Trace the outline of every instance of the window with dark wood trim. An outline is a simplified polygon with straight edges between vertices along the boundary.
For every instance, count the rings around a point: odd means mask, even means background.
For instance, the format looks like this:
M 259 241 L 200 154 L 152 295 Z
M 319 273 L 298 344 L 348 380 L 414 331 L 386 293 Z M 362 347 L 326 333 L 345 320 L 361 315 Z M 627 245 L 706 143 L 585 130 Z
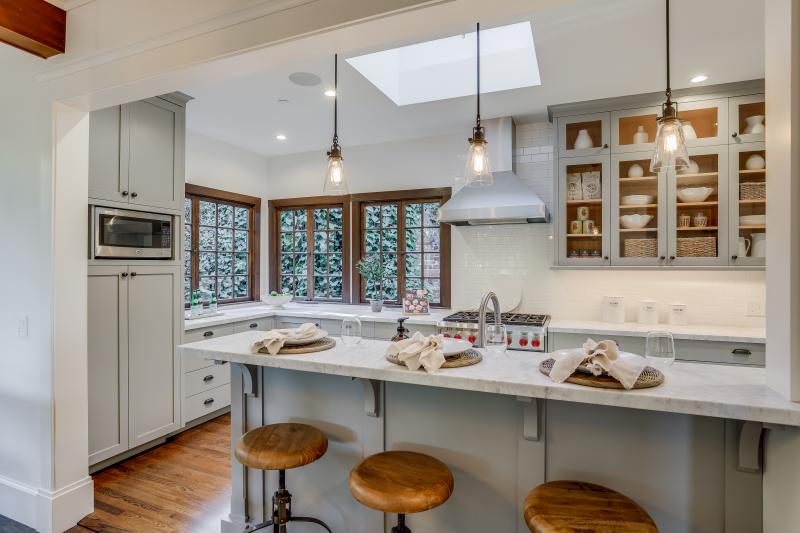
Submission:
M 348 303 L 350 299 L 350 267 L 349 263 L 350 207 L 348 196 L 329 196 L 325 197 L 298 198 L 269 201 L 270 243 L 269 252 L 270 274 L 270 290 L 294 294 L 295 301 L 331 301 Z
M 192 291 L 200 289 L 206 297 L 214 292 L 219 304 L 233 303 L 259 300 L 260 198 L 243 195 L 186 183 L 185 188 L 184 249 L 184 299 L 187 306 Z
M 353 247 L 353 265 L 368 254 L 380 254 L 384 269 L 383 286 L 366 286 L 355 267 L 353 270 L 354 302 L 364 302 L 374 298 L 383 298 L 386 303 L 399 305 L 407 290 L 428 289 L 431 306 L 446 307 L 450 306 L 450 225 L 438 223 L 438 210 L 451 196 L 451 188 L 392 191 L 351 195 L 354 235 L 358 235 L 358 246 Z

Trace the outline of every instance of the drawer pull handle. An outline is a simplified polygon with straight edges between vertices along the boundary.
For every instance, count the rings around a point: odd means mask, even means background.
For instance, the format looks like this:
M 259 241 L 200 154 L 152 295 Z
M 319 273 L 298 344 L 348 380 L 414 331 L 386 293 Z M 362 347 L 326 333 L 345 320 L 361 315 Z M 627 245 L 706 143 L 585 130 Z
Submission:
M 214 333 L 213 331 L 207 331 L 203 333 L 204 338 L 205 337 L 211 337 L 215 334 Z
M 205 406 L 206 406 L 210 405 L 214 403 L 214 399 L 212 398 L 208 398 L 203 402 Z
M 248 326 L 252 329 L 254 329 L 258 327 L 258 324 L 256 323 L 252 323 Z
M 217 365 L 223 365 L 227 363 L 227 361 L 218 360 L 214 360 L 214 364 Z
M 212 375 L 208 375 L 204 377 L 203 380 L 206 383 L 208 383 L 214 379 L 214 376 Z
M 741 348 L 734 348 L 731 353 L 735 355 L 744 355 L 748 356 L 752 355 L 752 353 L 749 349 Z

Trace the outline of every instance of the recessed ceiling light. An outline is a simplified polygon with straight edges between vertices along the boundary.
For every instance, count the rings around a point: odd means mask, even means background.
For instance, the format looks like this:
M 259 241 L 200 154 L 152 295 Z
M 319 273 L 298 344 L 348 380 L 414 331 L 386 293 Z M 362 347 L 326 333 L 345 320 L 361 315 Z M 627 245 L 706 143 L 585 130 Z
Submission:
M 315 86 L 320 84 L 322 80 L 318 75 L 312 73 L 306 72 L 296 72 L 289 75 L 289 80 L 293 83 L 302 86 Z
M 332 89 L 331 89 L 324 91 L 324 95 L 328 97 L 332 97 L 336 96 L 336 91 Z
M 690 79 L 690 82 L 695 83 L 699 83 L 707 80 L 708 76 L 704 74 L 699 74 L 697 75 L 696 75 Z
M 285 98 L 279 98 L 277 101 L 278 103 L 283 104 L 287 104 L 290 102 L 289 99 Z
M 285 134 L 277 134 L 276 137 L 277 140 L 280 141 L 285 141 L 287 138 Z

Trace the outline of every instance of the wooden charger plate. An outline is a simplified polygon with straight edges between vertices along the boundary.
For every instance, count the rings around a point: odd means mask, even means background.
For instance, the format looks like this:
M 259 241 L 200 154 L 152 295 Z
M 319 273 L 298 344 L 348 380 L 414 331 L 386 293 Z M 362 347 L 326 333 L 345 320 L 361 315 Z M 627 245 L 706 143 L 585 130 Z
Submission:
M 309 353 L 313 353 L 327 350 L 336 346 L 336 341 L 332 338 L 326 337 L 307 344 L 291 346 L 284 345 L 276 355 L 304 354 Z M 262 348 L 258 353 L 269 354 L 266 350 Z
M 441 368 L 455 368 L 473 365 L 479 363 L 482 359 L 482 355 L 477 350 L 469 349 L 462 352 L 452 355 L 445 356 L 445 361 Z M 386 359 L 390 362 L 398 365 L 405 366 L 405 362 L 401 361 L 397 355 L 385 355 Z M 420 370 L 424 370 L 424 367 L 420 367 Z
M 575 371 L 565 382 L 597 388 L 618 389 L 624 389 L 623 385 L 616 379 L 608 375 L 595 376 L 595 375 Z M 633 388 L 638 389 L 651 388 L 663 384 L 665 377 L 662 372 L 655 368 L 647 366 L 639 377 Z M 545 375 L 549 376 L 555 361 L 552 357 L 542 361 L 539 366 L 540 371 Z

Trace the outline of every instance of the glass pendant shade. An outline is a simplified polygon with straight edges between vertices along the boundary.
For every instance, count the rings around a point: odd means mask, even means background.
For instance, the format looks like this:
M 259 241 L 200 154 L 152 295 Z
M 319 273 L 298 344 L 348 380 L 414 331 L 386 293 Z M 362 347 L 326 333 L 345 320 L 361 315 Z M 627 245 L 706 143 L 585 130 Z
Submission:
M 329 155 L 323 190 L 323 194 L 328 195 L 344 195 L 348 194 L 348 186 L 342 157 L 335 155 Z
M 667 116 L 659 120 L 658 125 L 655 142 L 655 150 L 651 159 L 650 170 L 656 173 L 669 170 L 676 170 L 684 169 L 689 167 L 689 158 L 686 146 L 683 130 L 679 119 L 675 116 L 671 117 Z
M 492 185 L 494 181 L 490 165 L 489 157 L 485 142 L 471 141 L 465 169 L 465 186 L 472 187 L 484 187 Z

